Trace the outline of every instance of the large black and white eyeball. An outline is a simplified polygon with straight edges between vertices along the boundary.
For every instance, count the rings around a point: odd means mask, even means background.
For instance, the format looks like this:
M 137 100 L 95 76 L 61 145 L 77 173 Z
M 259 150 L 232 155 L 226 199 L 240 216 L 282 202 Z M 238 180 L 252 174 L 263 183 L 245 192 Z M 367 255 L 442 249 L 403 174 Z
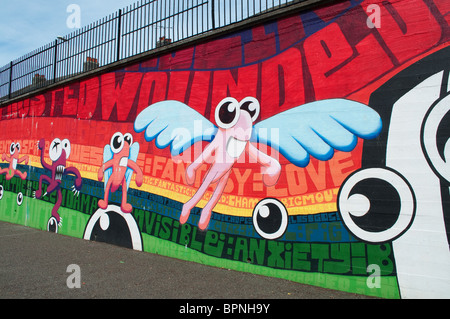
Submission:
M 345 226 L 354 236 L 363 241 L 373 243 L 381 243 L 394 240 L 403 234 L 410 227 L 415 215 L 415 197 L 409 184 L 402 176 L 392 169 L 382 168 L 370 168 L 357 171 L 350 175 L 344 182 L 338 194 L 338 210 L 343 222 Z
M 51 143 L 50 145 L 49 154 L 50 158 L 53 162 L 57 161 L 60 157 L 62 153 L 62 143 L 60 139 L 59 138 L 55 138 Z
M 231 97 L 227 97 L 221 101 L 218 105 L 215 110 L 215 120 L 217 125 L 221 128 L 225 129 L 233 127 L 237 122 L 239 118 L 240 114 L 240 106 L 236 99 Z
M 87 223 L 83 237 L 84 239 L 94 241 L 107 243 L 126 248 L 142 251 L 143 247 L 141 233 L 136 221 L 132 214 L 127 214 L 122 212 L 120 207 L 113 205 L 109 205 L 105 210 L 99 209 L 93 214 Z
M 69 140 L 68 139 L 64 139 L 61 143 L 63 151 L 64 149 L 66 154 L 66 159 L 68 159 L 70 155 L 71 151 L 71 145 Z
M 112 137 L 110 142 L 110 146 L 113 153 L 116 154 L 120 152 L 123 148 L 125 140 L 124 141 L 124 136 L 122 133 L 118 132 L 116 132 Z
M 281 202 L 276 199 L 272 198 L 267 198 L 260 201 L 255 207 L 253 211 L 253 223 L 254 227 L 257 232 L 262 238 L 267 239 L 273 240 L 281 237 L 285 232 L 287 228 L 288 222 L 288 215 L 287 211 L 285 207 Z
M 250 115 L 253 123 L 254 122 L 255 122 L 258 117 L 260 113 L 260 106 L 259 102 L 256 98 L 252 97 L 247 97 L 240 101 L 240 109 L 243 110 L 247 111 Z

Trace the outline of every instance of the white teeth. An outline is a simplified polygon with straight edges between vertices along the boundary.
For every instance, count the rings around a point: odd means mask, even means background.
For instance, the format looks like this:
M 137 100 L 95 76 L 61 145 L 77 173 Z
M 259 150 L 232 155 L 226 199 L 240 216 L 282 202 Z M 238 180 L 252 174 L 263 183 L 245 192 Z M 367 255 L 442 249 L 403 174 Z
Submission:
M 12 163 L 13 165 L 13 169 L 16 170 L 18 161 L 16 161 L 18 160 L 14 158 Z
M 128 157 L 122 157 L 119 162 L 119 166 L 123 167 L 127 167 L 128 163 Z
M 243 152 L 245 149 L 247 142 L 248 141 L 242 141 L 232 137 L 230 137 L 227 144 L 227 151 L 228 155 L 234 158 L 238 158 Z
M 55 178 L 56 180 L 60 180 L 61 182 L 62 178 L 65 168 L 63 165 L 60 165 L 56 167 L 56 171 Z

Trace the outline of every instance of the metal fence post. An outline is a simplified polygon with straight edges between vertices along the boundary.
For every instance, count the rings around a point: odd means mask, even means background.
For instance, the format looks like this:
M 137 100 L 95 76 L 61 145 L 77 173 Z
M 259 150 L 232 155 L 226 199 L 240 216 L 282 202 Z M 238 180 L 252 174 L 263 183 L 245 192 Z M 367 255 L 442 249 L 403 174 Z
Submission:
M 214 31 L 215 27 L 215 0 L 210 0 L 211 2 L 211 7 L 212 23 L 212 28 Z
M 54 71 L 53 69 L 54 73 L 53 75 L 54 77 L 53 81 L 54 83 L 56 82 L 57 68 L 57 49 L 58 41 L 56 38 L 54 46 L 55 47 L 54 52 Z
M 119 9 L 118 14 L 118 21 L 117 36 L 117 41 L 116 39 L 117 46 L 117 52 L 116 61 L 119 61 L 120 59 L 120 54 L 121 36 L 121 25 L 122 15 L 122 11 L 123 10 Z
M 13 63 L 11 60 L 10 64 L 9 77 L 8 94 L 8 98 L 11 99 L 12 91 L 11 93 L 12 87 L 12 83 Z

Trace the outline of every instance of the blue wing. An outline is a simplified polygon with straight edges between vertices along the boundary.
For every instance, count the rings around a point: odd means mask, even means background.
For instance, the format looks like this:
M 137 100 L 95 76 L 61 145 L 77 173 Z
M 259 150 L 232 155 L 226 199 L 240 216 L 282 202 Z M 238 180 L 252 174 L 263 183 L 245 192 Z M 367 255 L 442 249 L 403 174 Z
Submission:
M 344 99 L 330 99 L 310 103 L 282 112 L 255 125 L 253 130 L 252 141 L 266 144 L 277 150 L 292 163 L 300 167 L 308 166 L 310 155 L 320 160 L 330 160 L 334 154 L 334 149 L 347 152 L 353 150 L 357 143 L 357 138 L 370 139 L 376 137 L 381 130 L 382 124 L 380 116 L 372 109 L 364 104 Z
M 170 144 L 171 153 L 175 156 L 179 155 L 198 141 L 212 141 L 217 132 L 217 127 L 199 113 L 182 102 L 169 100 L 156 103 L 151 105 L 141 112 L 137 117 L 134 124 L 135 131 L 139 133 L 145 130 L 145 138 L 148 143 L 155 139 L 155 143 L 158 148 L 167 148 Z
M 105 163 L 112 159 L 113 157 L 113 153 L 109 144 L 107 144 L 106 146 L 105 144 L 103 155 L 103 163 Z M 108 181 L 112 173 L 112 166 L 104 171 L 104 184 L 105 190 Z
M 139 143 L 136 142 L 132 144 L 130 148 L 129 160 L 135 161 L 136 163 L 140 148 L 140 147 Z M 129 168 L 127 168 L 125 175 L 126 182 L 127 186 L 127 190 L 129 189 L 130 181 L 131 181 L 131 177 L 133 173 L 133 170 Z

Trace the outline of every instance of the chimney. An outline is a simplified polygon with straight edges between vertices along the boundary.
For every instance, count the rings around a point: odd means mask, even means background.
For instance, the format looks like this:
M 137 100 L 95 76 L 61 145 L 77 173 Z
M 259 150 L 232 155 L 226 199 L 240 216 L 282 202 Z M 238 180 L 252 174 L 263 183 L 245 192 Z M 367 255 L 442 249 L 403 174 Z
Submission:
M 41 75 L 37 73 L 36 73 L 33 78 L 32 81 L 32 86 L 34 86 L 39 87 L 45 85 L 46 80 L 45 75 Z
M 163 47 L 161 46 L 167 45 L 171 43 L 171 39 L 166 39 L 165 36 L 161 36 L 163 37 L 160 37 L 159 41 L 157 41 L 156 45 L 157 49 L 159 47 Z
M 85 62 L 83 64 L 83 72 L 86 72 L 94 69 L 99 67 L 99 64 L 97 58 L 87 57 Z

